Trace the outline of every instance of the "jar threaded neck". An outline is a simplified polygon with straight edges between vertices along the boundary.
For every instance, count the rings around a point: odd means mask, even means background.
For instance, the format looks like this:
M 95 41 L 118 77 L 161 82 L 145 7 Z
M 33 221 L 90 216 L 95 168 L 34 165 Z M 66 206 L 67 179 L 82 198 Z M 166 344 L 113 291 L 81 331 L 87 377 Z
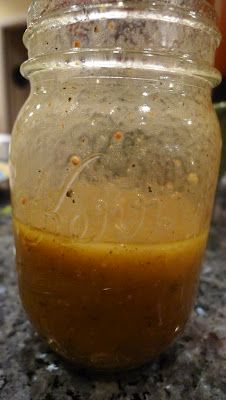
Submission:
M 138 3 L 130 0 L 105 2 L 69 0 L 56 0 L 52 1 L 41 0 L 33 2 L 29 12 L 28 27 L 24 37 L 24 41 L 32 60 L 26 63 L 22 70 L 27 76 L 42 64 L 41 69 L 48 68 L 48 62 L 52 69 L 67 68 L 109 68 L 133 68 L 137 69 L 166 71 L 199 76 L 210 80 L 214 86 L 219 80 L 219 74 L 213 68 L 216 49 L 219 45 L 220 35 L 217 28 L 213 9 L 205 0 L 187 0 L 162 0 L 158 2 L 151 0 L 142 0 Z

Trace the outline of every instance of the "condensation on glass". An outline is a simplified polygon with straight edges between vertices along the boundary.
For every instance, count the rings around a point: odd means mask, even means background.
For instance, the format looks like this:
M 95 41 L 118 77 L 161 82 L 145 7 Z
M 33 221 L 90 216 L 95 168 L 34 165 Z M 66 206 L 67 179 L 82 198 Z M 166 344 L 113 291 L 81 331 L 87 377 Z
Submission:
M 102 369 L 130 368 L 145 363 L 165 349 L 183 330 L 192 308 L 208 233 L 219 165 L 221 141 L 217 119 L 211 103 L 211 89 L 220 81 L 219 73 L 213 68 L 215 51 L 220 41 L 212 7 L 204 0 L 121 1 L 35 0 L 30 7 L 24 40 L 29 52 L 29 59 L 21 69 L 31 83 L 31 93 L 14 126 L 11 154 L 11 184 L 19 282 L 21 297 L 26 311 L 38 332 L 58 352 L 80 365 Z

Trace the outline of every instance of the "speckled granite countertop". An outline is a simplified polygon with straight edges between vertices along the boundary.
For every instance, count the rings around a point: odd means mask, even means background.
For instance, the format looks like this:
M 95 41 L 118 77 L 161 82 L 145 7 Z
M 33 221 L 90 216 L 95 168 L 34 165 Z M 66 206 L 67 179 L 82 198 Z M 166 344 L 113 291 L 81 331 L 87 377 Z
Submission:
M 226 193 L 225 189 L 218 197 L 215 212 L 215 222 L 212 228 L 208 248 L 201 278 L 199 294 L 194 312 L 183 337 L 179 340 L 164 354 L 149 366 L 120 376 L 102 377 L 91 377 L 81 371 L 75 371 L 72 366 L 68 364 L 50 350 L 37 336 L 32 329 L 22 309 L 18 295 L 14 262 L 14 251 L 10 217 L 0 216 L 0 400 L 150 400 L 226 400 L 226 224 Z

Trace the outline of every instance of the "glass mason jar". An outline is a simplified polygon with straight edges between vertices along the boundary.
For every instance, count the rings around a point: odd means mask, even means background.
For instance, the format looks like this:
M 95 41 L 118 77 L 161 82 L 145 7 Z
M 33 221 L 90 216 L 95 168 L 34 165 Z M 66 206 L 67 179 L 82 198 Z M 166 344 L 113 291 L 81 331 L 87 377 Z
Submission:
M 30 7 L 25 42 L 29 52 L 29 61 L 24 64 L 22 71 L 31 81 L 31 93 L 14 126 L 11 154 L 11 184 L 20 294 L 24 307 L 37 332 L 59 353 L 80 365 L 102 369 L 130 368 L 145 363 L 165 349 L 183 330 L 193 305 L 209 228 L 220 159 L 221 142 L 219 126 L 211 101 L 211 88 L 219 82 L 219 73 L 213 68 L 215 51 L 219 43 L 219 36 L 212 7 L 205 0 L 161 0 L 121 1 L 35 0 Z

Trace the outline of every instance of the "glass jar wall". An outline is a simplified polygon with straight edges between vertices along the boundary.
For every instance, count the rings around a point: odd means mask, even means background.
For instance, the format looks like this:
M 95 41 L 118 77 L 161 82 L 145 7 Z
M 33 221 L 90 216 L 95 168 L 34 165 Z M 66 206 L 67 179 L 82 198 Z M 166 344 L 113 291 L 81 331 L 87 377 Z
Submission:
M 31 94 L 20 114 L 14 128 L 11 155 L 11 179 L 14 225 L 17 253 L 17 263 L 21 298 L 28 315 L 37 330 L 55 350 L 80 365 L 102 369 L 117 369 L 133 367 L 145 363 L 165 349 L 183 330 L 192 308 L 208 233 L 219 165 L 221 142 L 218 122 L 211 103 L 211 88 L 219 81 L 219 74 L 213 69 L 214 55 L 219 39 L 212 9 L 205 1 L 164 0 L 158 3 L 149 0 L 100 3 L 93 1 L 50 1 L 39 0 L 33 2 L 28 18 L 29 24 L 25 37 L 30 59 L 23 67 L 23 72 L 31 80 Z

